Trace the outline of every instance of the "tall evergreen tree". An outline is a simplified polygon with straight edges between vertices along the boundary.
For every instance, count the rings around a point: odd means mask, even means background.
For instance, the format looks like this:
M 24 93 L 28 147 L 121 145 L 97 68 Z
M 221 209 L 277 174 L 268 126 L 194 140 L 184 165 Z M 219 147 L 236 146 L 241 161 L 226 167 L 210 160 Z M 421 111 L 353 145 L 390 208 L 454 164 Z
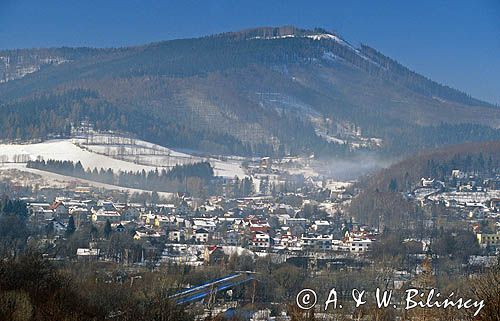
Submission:
M 76 229 L 74 219 L 72 215 L 70 215 L 66 229 L 66 236 L 70 236 L 74 233 Z
M 112 230 L 111 224 L 109 220 L 109 219 L 107 219 L 103 231 L 104 236 L 105 236 L 108 240 L 110 236 L 112 232 Z

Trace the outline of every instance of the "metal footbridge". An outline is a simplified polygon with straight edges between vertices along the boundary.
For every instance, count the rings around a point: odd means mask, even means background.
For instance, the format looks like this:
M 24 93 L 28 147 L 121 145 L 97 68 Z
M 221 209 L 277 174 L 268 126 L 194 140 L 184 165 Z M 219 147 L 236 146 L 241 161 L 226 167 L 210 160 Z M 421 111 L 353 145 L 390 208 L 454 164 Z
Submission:
M 178 305 L 185 304 L 202 300 L 208 297 L 210 301 L 218 292 L 230 289 L 241 284 L 254 280 L 255 280 L 254 273 L 245 271 L 246 272 L 237 272 L 224 277 L 212 280 L 200 285 L 195 286 L 181 291 L 174 294 L 169 297 L 172 300 Z

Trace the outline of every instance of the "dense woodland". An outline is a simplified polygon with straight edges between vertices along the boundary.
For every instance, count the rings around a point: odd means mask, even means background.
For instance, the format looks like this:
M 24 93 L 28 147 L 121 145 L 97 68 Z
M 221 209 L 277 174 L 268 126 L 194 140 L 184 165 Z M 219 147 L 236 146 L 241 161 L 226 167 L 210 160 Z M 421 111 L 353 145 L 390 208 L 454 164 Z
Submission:
M 376 129 L 379 135 L 387 138 L 387 148 L 386 152 L 390 155 L 397 156 L 412 154 L 417 150 L 433 148 L 445 145 L 451 145 L 460 144 L 466 142 L 480 142 L 500 140 L 500 129 L 496 129 L 489 127 L 476 124 L 451 124 L 441 123 L 443 124 L 432 126 L 419 126 L 409 125 L 405 128 L 402 128 L 395 133 L 389 134 L 386 129 Z
M 71 132 L 71 124 L 86 120 L 91 121 L 97 130 L 126 130 L 146 140 L 165 146 L 189 148 L 203 150 L 203 144 L 210 142 L 219 153 L 252 154 L 252 147 L 228 135 L 187 127 L 174 122 L 160 122 L 156 117 L 125 109 L 120 109 L 110 104 L 98 100 L 96 92 L 85 90 L 72 90 L 59 94 L 43 95 L 20 102 L 13 103 L 0 108 L 0 128 L 2 129 L 1 138 L 11 140 L 27 140 L 38 139 L 43 140 L 53 137 L 69 137 Z M 272 150 L 270 146 L 263 145 L 254 147 L 263 151 Z
M 97 99 L 98 93 L 87 90 L 73 90 L 59 94 L 44 95 L 24 101 L 7 105 L 0 109 L 0 138 L 10 140 L 43 140 L 55 137 L 70 137 L 72 124 L 85 120 L 94 124 L 97 130 L 124 130 L 143 139 L 163 146 L 204 150 L 209 146 L 210 152 L 248 156 L 255 155 L 272 155 L 276 156 L 295 155 L 305 153 L 315 153 L 319 156 L 333 154 L 340 157 L 346 157 L 353 153 L 347 145 L 326 142 L 316 135 L 311 125 L 293 116 L 283 116 L 278 127 L 274 129 L 282 143 L 276 146 L 263 142 L 251 144 L 240 140 L 231 135 L 203 129 L 192 128 L 176 122 L 165 123 L 150 115 L 144 115 L 137 111 L 118 108 Z M 368 127 L 367 130 L 376 136 L 385 138 L 384 151 L 395 156 L 419 149 L 459 143 L 466 141 L 487 141 L 500 139 L 500 130 L 476 124 L 462 124 L 458 125 L 442 124 L 435 126 L 407 126 L 394 133 L 391 126 L 385 129 Z M 295 135 L 300 132 L 300 136 Z
M 26 207 L 26 203 L 16 200 L 12 200 L 4 196 L 0 197 L 0 257 L 4 257 L 7 255 L 16 255 L 24 250 L 26 246 L 26 241 L 29 235 L 29 231 L 27 227 L 28 213 Z

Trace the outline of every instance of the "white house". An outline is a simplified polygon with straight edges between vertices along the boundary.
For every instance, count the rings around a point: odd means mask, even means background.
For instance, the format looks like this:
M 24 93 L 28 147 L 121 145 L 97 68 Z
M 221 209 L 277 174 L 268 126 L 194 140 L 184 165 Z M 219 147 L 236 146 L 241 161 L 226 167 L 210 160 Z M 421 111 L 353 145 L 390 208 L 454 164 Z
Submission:
M 255 233 L 252 238 L 252 246 L 256 248 L 269 248 L 271 244 L 269 234 L 262 232 L 259 231 Z
M 363 253 L 370 250 L 372 246 L 373 242 L 369 239 L 353 238 L 349 240 L 348 239 L 347 245 L 351 253 Z
M 300 242 L 300 244 L 304 250 L 318 250 L 323 251 L 332 249 L 332 241 L 333 237 L 330 235 L 316 235 L 308 236 L 302 235 Z

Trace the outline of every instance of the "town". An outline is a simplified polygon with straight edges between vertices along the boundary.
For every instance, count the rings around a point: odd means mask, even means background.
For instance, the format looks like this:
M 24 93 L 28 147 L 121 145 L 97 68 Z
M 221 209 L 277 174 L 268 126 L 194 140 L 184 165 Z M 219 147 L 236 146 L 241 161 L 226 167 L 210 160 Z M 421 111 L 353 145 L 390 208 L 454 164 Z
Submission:
M 280 301 L 275 292 L 268 299 L 256 297 L 256 293 L 270 287 L 262 273 L 265 266 L 319 280 L 362 272 L 366 274 L 376 273 L 390 290 L 402 291 L 410 286 L 423 287 L 431 276 L 453 269 L 457 275 L 480 273 L 497 266 L 500 246 L 500 174 L 491 159 L 485 161 L 481 155 L 473 158 L 460 158 L 437 165 L 429 162 L 426 175 L 414 180 L 409 173 L 387 172 L 379 183 L 378 174 L 350 181 L 338 181 L 318 175 L 305 177 L 309 165 L 294 159 L 246 159 L 243 169 L 248 176 L 242 178 L 213 176 L 209 163 L 197 163 L 174 167 L 176 177 L 181 181 L 172 180 L 173 174 L 165 171 L 134 174 L 144 181 L 143 185 L 164 182 L 184 191 L 172 192 L 132 192 L 126 188 L 110 190 L 76 179 L 59 188 L 36 176 L 46 171 L 88 178 L 89 172 L 96 181 L 105 176 L 112 184 L 121 173 L 102 170 L 74 171 L 82 167 L 79 163 L 37 160 L 28 162 L 28 168 L 34 168 L 35 172 L 16 171 L 14 175 L 4 175 L 0 183 L 0 191 L 11 198 L 4 198 L 2 209 L 23 207 L 28 244 L 49 261 L 65 265 L 73 261 L 106 274 L 104 282 L 137 282 L 151 272 L 178 275 L 180 267 L 188 269 L 186 281 L 173 283 L 170 288 L 178 305 L 192 304 L 203 298 L 206 307 L 195 314 L 200 317 L 250 302 L 260 302 L 260 308 L 254 310 L 253 320 L 268 320 L 271 315 L 268 302 Z M 207 290 L 201 292 L 190 282 L 199 282 L 232 291 L 253 280 L 260 280 L 249 295 L 241 292 L 234 298 Z M 291 312 L 285 309 L 278 311 L 285 320 Z M 196 184 L 188 183 L 191 175 L 198 175 Z M 367 281 L 362 278 L 358 281 L 366 287 Z M 404 224 L 397 231 L 392 228 Z M 161 177 L 171 177 L 163 182 Z
M 358 193 L 354 183 L 338 184 L 330 188 L 320 186 L 326 183 L 309 180 L 294 192 L 278 193 L 261 184 L 260 188 L 268 193 L 242 197 L 209 196 L 205 199 L 193 197 L 185 193 L 177 193 L 168 199 L 155 197 L 134 202 L 123 201 L 126 195 L 108 197 L 105 191 L 86 186 L 76 186 L 63 192 L 51 199 L 45 198 L 43 189 L 36 191 L 39 198 L 25 197 L 30 216 L 29 220 L 36 230 L 45 231 L 39 240 L 41 244 L 52 244 L 44 254 L 49 257 L 57 257 L 57 246 L 75 231 L 102 229 L 105 237 L 95 237 L 91 232 L 87 235 L 89 243 L 77 248 L 76 253 L 66 253 L 67 258 L 110 260 L 125 264 L 170 263 L 192 265 L 213 264 L 214 257 L 245 253 L 252 256 L 269 256 L 278 261 L 299 257 L 328 257 L 333 261 L 340 258 L 353 257 L 354 261 L 363 261 L 363 254 L 370 250 L 382 231 L 378 229 L 356 221 L 347 210 L 352 198 Z M 464 222 L 475 234 L 479 245 L 492 255 L 500 243 L 500 176 L 488 176 L 452 170 L 444 181 L 433 178 L 422 178 L 419 184 L 404 196 L 424 208 L 440 206 L 453 212 L 446 220 Z M 114 233 L 126 235 L 141 245 L 141 253 L 130 253 L 125 244 L 113 244 L 118 248 L 108 252 L 109 246 L 105 245 Z M 425 222 L 431 229 L 433 221 L 429 220 Z M 225 179 L 226 188 L 232 183 Z M 268 157 L 260 163 L 270 162 Z
M 336 257 L 356 256 L 368 251 L 377 238 L 378 231 L 356 222 L 343 213 L 353 195 L 348 190 L 351 184 L 345 184 L 339 189 L 334 191 L 324 188 L 310 189 L 304 192 L 249 196 L 238 198 L 228 198 L 221 196 L 212 196 L 202 200 L 179 192 L 166 202 L 123 202 L 112 200 L 93 188 L 78 186 L 49 202 L 27 200 L 31 223 L 48 233 L 40 241 L 44 244 L 54 244 L 45 254 L 51 256 L 57 253 L 57 244 L 64 241 L 68 234 L 87 229 L 100 229 L 105 232 L 101 238 L 88 235 L 88 246 L 77 248 L 76 253 L 67 253 L 69 258 L 101 260 L 112 260 L 123 264 L 168 263 L 192 265 L 214 264 L 214 257 L 247 254 L 253 256 L 269 256 L 277 260 L 330 254 L 332 260 Z M 141 245 L 141 254 L 132 254 L 120 244 L 113 244 L 122 251 L 108 253 L 106 243 L 115 234 L 126 235 Z

